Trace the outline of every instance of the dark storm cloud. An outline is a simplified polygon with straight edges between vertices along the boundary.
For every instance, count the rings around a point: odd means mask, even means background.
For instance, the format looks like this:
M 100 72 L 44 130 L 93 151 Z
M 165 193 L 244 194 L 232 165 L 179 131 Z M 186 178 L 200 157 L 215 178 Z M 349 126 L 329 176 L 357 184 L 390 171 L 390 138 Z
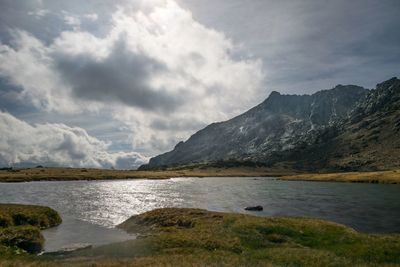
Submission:
M 170 94 L 166 90 L 152 88 L 149 83 L 151 78 L 163 72 L 167 71 L 167 67 L 163 64 L 145 55 L 135 53 L 126 49 L 124 40 L 120 39 L 114 46 L 111 52 L 106 59 L 100 61 L 89 55 L 82 55 L 74 56 L 63 54 L 54 54 L 55 65 L 67 84 L 71 86 L 76 97 L 104 102 L 110 102 L 114 101 L 121 102 L 127 105 L 141 108 L 150 111 L 170 112 L 176 109 L 185 99 L 183 93 Z

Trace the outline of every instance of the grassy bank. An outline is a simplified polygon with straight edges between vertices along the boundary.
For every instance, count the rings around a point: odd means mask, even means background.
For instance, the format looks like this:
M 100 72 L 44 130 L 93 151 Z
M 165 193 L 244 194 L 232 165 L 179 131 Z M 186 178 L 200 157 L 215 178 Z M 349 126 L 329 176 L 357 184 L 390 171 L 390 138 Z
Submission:
M 244 167 L 232 168 L 211 168 L 198 167 L 194 168 L 190 168 L 173 170 L 157 171 L 137 171 L 133 170 L 129 171 L 117 170 L 93 169 L 65 168 L 38 168 L 20 169 L 0 170 L 0 182 L 19 182 L 42 181 L 62 181 L 85 180 L 105 180 L 128 179 L 164 179 L 174 177 L 249 177 L 278 176 L 294 174 L 293 172 L 282 170 L 274 170 L 263 168 Z
M 400 235 L 369 235 L 361 233 L 342 225 L 331 222 L 316 219 L 298 218 L 265 218 L 239 214 L 219 213 L 196 209 L 188 209 L 166 208 L 151 211 L 131 218 L 119 226 L 129 232 L 140 233 L 141 237 L 135 240 L 103 246 L 78 252 L 65 258 L 23 258 L 18 256 L 12 262 L 14 266 L 23 266 L 28 263 L 32 266 L 400 266 Z M 11 261 L 3 260 L 0 264 L 5 266 Z
M 13 204 L 0 204 L 0 255 L 10 255 L 21 250 L 32 253 L 40 252 L 44 244 L 44 239 L 39 230 L 52 227 L 61 224 L 61 219 L 57 212 L 47 207 Z
M 357 172 L 337 173 L 315 174 L 301 174 L 285 176 L 280 177 L 280 179 L 285 180 L 292 180 L 315 181 L 324 181 L 347 182 L 374 183 L 395 184 L 400 184 L 400 170 L 393 170 L 391 171 L 387 171 L 365 172 Z
M 174 177 L 279 177 L 283 180 L 323 181 L 348 182 L 377 183 L 400 184 L 400 170 L 387 171 L 365 172 L 329 173 L 312 173 L 308 174 L 282 169 L 273 169 L 262 167 L 228 167 L 222 168 L 202 166 L 198 167 L 187 167 L 176 169 L 153 171 L 119 170 L 96 169 L 76 168 L 36 168 L 18 169 L 0 170 L 0 182 L 20 182 L 43 181 L 64 181 L 87 180 L 108 180 L 131 179 L 166 179 Z
M 400 266 L 400 235 L 370 235 L 359 233 L 348 227 L 331 222 L 316 219 L 296 218 L 265 218 L 239 214 L 219 213 L 196 209 L 174 209 L 170 208 L 151 211 L 131 218 L 119 226 L 129 232 L 144 233 L 144 237 L 136 240 L 102 247 L 80 254 L 80 256 L 100 257 L 118 257 L 125 260 L 129 257 L 136 257 L 131 261 L 140 266 L 294 266 Z

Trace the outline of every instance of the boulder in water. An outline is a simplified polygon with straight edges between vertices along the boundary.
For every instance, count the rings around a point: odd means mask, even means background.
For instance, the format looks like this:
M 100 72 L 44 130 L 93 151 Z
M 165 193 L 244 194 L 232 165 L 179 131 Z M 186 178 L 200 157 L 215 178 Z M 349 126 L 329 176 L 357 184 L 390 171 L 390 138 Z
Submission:
M 257 206 L 250 206 L 245 208 L 245 210 L 250 211 L 263 211 L 263 207 L 259 205 Z

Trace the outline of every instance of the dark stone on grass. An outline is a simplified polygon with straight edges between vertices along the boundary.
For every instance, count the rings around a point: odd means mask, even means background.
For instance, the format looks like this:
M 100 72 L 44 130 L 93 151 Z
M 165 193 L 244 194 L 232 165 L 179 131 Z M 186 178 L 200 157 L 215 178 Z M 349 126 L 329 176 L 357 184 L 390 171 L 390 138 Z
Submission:
M 257 206 L 250 206 L 245 208 L 245 210 L 250 211 L 263 211 L 263 207 L 259 205 Z

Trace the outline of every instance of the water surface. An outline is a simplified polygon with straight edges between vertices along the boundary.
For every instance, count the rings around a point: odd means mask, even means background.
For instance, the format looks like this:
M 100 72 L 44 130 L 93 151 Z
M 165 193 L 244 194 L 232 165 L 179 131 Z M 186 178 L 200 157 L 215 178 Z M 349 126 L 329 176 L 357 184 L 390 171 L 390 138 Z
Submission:
M 14 183 L 0 183 L 0 202 L 35 204 L 50 206 L 59 212 L 65 221 L 60 227 L 45 231 L 47 250 L 53 250 L 72 243 L 85 243 L 100 244 L 132 238 L 121 232 L 112 228 L 133 215 L 157 208 L 168 207 L 194 207 L 217 211 L 248 213 L 263 216 L 301 216 L 322 218 L 345 224 L 361 231 L 374 233 L 393 232 L 400 233 L 400 186 L 396 185 L 320 182 L 282 181 L 271 178 L 175 178 L 167 180 L 144 180 L 48 182 Z M 244 211 L 244 207 L 251 205 L 264 205 L 264 211 L 257 213 Z

